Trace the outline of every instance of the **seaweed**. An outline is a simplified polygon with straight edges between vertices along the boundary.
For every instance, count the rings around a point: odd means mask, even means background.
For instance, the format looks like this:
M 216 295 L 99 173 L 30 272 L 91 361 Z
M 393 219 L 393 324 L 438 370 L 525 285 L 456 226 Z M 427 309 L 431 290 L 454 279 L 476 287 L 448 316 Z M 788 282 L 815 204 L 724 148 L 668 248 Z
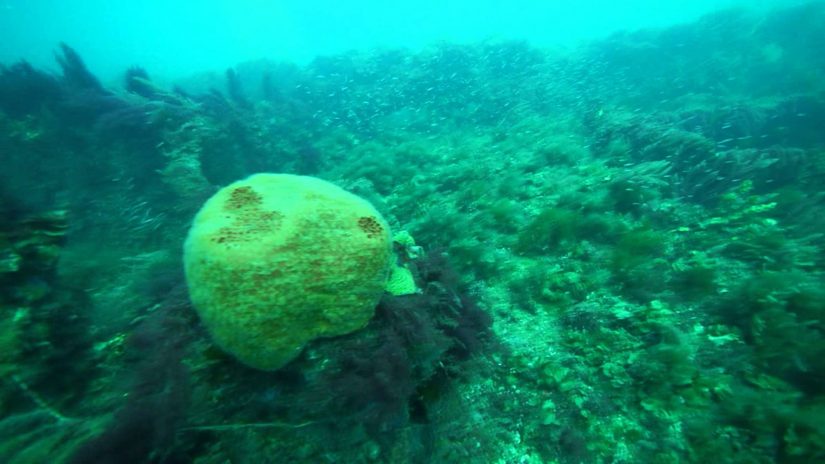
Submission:
M 96 94 L 108 94 L 100 82 L 88 69 L 80 56 L 75 50 L 64 43 L 59 43 L 59 51 L 55 53 L 55 58 L 61 68 L 63 75 L 63 82 L 74 92 L 86 91 Z
M 19 119 L 27 115 L 33 115 L 46 108 L 53 108 L 62 98 L 62 89 L 57 79 L 47 73 L 37 70 L 24 60 L 8 67 L 0 65 L 0 109 L 10 117 Z
M 383 298 L 376 311 L 376 316 L 363 336 L 354 336 L 340 353 L 332 365 L 321 373 L 322 383 L 330 391 L 323 393 L 327 410 L 340 410 L 340 417 L 349 417 L 366 425 L 371 435 L 379 437 L 402 428 L 414 416 L 421 421 L 430 405 L 415 393 L 426 389 L 434 396 L 433 388 L 446 388 L 448 377 L 459 375 L 459 363 L 478 353 L 487 345 L 491 321 L 489 315 L 475 303 L 473 298 L 460 290 L 459 281 L 441 252 L 432 252 L 420 261 L 415 262 L 418 284 L 425 289 L 423 294 Z M 306 404 L 318 404 L 310 399 Z M 416 412 L 411 416 L 410 407 Z
M 148 73 L 144 68 L 137 66 L 133 66 L 127 70 L 124 76 L 124 87 L 127 92 L 133 93 L 142 97 L 150 100 L 158 98 L 158 91 L 152 84 Z
M 70 459 L 69 463 L 113 463 L 117 462 L 134 463 L 156 462 L 161 463 L 192 462 L 185 453 L 197 436 L 188 435 L 186 440 L 181 438 L 180 431 L 186 424 L 191 393 L 189 370 L 183 361 L 191 338 L 191 318 L 181 311 L 189 311 L 187 299 L 174 296 L 186 291 L 179 287 L 171 291 L 163 307 L 147 317 L 132 333 L 129 338 L 126 354 L 133 364 L 131 386 L 126 396 L 127 401 L 114 415 L 104 431 L 79 446 Z
M 543 210 L 528 224 L 520 231 L 514 248 L 519 254 L 534 255 L 554 252 L 564 242 L 575 239 L 579 213 L 565 208 L 550 207 Z
M 244 93 L 240 78 L 235 70 L 231 68 L 227 69 L 225 74 L 226 78 L 226 86 L 229 97 L 230 100 L 237 105 L 243 107 L 248 107 L 250 104 Z

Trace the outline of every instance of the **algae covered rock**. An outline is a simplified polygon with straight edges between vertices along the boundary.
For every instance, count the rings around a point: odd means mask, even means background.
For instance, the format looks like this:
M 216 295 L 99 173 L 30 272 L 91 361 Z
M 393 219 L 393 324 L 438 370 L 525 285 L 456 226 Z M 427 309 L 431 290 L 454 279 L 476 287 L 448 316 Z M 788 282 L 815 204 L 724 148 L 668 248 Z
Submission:
M 184 264 L 191 300 L 217 345 L 251 367 L 267 370 L 278 369 L 297 356 L 307 342 L 319 337 L 343 335 L 363 327 L 368 322 L 385 287 L 391 262 L 391 238 L 387 223 L 368 202 L 328 182 L 312 177 L 282 174 L 256 174 L 223 188 L 207 201 L 195 217 L 184 246 Z

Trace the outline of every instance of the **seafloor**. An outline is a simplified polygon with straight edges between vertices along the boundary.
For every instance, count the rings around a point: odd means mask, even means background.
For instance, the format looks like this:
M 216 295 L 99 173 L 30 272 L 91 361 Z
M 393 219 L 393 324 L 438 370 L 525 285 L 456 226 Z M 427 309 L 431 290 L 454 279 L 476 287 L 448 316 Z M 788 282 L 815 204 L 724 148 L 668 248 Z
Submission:
M 0 67 L 0 461 L 7 463 L 565 463 L 825 463 L 825 68 L 825 4 L 819 2 L 766 15 L 725 11 L 679 27 L 616 35 L 567 50 L 544 50 L 519 42 L 435 46 L 421 52 L 390 50 L 318 58 L 305 67 L 261 61 L 167 86 L 155 84 L 142 68 L 129 69 L 122 83 L 102 84 L 70 46 L 59 46 L 57 76 L 21 62 Z M 407 231 L 415 239 L 396 244 L 422 292 L 383 299 L 368 327 L 346 336 L 317 340 L 288 366 L 272 374 L 247 368 L 214 347 L 190 305 L 181 265 L 181 246 L 194 213 L 217 188 L 256 172 L 295 173 L 323 177 L 371 201 L 397 231 Z

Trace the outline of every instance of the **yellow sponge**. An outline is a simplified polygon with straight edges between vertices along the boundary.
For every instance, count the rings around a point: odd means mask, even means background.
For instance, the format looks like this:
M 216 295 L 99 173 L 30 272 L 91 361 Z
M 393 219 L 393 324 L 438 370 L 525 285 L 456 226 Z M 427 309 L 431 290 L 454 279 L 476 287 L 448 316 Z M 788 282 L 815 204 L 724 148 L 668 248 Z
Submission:
M 278 369 L 297 356 L 307 342 L 319 337 L 345 334 L 366 326 L 386 285 L 391 262 L 391 238 L 387 223 L 368 202 L 330 183 L 317 178 L 283 174 L 256 174 L 222 189 L 207 201 L 195 217 L 184 246 L 184 265 L 191 301 L 217 345 L 251 367 L 267 370 Z

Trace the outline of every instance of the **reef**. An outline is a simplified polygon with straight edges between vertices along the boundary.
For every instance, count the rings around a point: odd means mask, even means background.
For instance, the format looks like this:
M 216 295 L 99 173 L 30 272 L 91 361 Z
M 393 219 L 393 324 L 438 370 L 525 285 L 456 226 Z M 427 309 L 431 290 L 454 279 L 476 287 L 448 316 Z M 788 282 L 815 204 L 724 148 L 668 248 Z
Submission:
M 37 462 L 256 463 L 260 462 L 617 463 L 633 462 L 808 463 L 825 461 L 825 325 L 825 234 L 825 56 L 810 44 L 825 43 L 825 3 L 813 2 L 764 14 L 741 10 L 720 11 L 683 26 L 620 33 L 563 51 L 538 48 L 526 42 L 443 43 L 419 51 L 385 50 L 320 57 L 305 65 L 260 61 L 163 87 L 139 66 L 125 71 L 122 86 L 105 86 L 69 45 L 57 45 L 58 74 L 22 62 L 0 66 L 0 372 L 0 460 L 13 464 Z M 403 295 L 384 294 L 367 326 L 350 333 L 313 340 L 288 364 L 271 373 L 248 368 L 214 346 L 192 307 L 184 283 L 181 246 L 198 207 L 222 187 L 259 171 L 319 176 L 371 202 L 393 231 L 409 232 L 394 244 L 397 261 L 416 281 Z M 358 225 L 367 233 L 376 229 L 367 219 Z

